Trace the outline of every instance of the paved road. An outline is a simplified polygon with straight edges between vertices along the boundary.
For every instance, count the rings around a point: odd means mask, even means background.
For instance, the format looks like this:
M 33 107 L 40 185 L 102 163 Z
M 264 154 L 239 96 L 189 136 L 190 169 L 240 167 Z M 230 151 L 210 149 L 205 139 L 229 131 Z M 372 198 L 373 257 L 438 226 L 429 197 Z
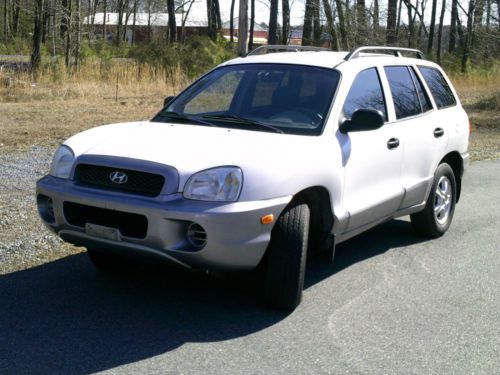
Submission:
M 25 271 L 0 276 L 0 374 L 45 373 L 85 374 L 94 372 L 152 374 L 328 374 L 500 374 L 500 208 L 500 160 L 473 164 L 452 227 L 445 237 L 432 241 L 426 241 L 414 236 L 407 220 L 394 220 L 338 247 L 337 263 L 332 267 L 313 263 L 309 267 L 303 304 L 293 313 L 288 315 L 262 309 L 252 283 L 240 278 L 223 280 L 166 269 L 135 272 L 127 276 L 105 276 L 94 270 L 83 253 Z

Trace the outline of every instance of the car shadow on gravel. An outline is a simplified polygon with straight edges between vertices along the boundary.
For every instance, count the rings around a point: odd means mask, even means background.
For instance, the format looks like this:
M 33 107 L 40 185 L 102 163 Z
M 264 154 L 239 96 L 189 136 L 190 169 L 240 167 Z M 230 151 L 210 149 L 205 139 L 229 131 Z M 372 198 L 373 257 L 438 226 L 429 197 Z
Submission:
M 223 280 L 202 274 L 161 267 L 112 275 L 106 275 L 94 269 L 87 258 L 86 254 L 82 253 L 28 270 L 0 276 L 0 374 L 26 373 L 35 374 L 58 373 L 85 374 L 108 369 L 146 359 L 175 349 L 188 342 L 213 342 L 241 337 L 260 331 L 281 321 L 289 314 L 266 309 L 262 304 L 254 281 L 247 277 L 239 277 Z M 393 247 L 405 246 L 421 240 L 408 232 L 409 223 L 392 221 L 340 246 L 334 267 L 313 263 L 309 267 L 306 288 L 355 263 L 382 253 Z

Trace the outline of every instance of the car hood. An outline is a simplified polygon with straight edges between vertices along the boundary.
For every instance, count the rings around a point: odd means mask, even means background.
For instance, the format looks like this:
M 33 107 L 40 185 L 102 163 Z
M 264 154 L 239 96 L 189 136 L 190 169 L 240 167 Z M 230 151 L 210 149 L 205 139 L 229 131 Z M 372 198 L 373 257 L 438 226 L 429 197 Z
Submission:
M 241 167 L 248 174 L 252 168 L 265 169 L 276 174 L 290 166 L 297 167 L 304 158 L 300 156 L 299 150 L 305 150 L 307 144 L 318 137 L 302 136 L 197 125 L 177 124 L 150 122 L 133 122 L 102 126 L 77 134 L 64 143 L 74 151 L 76 157 L 83 155 L 103 155 L 151 161 L 175 167 L 179 172 L 181 186 L 193 173 L 213 167 L 233 165 Z

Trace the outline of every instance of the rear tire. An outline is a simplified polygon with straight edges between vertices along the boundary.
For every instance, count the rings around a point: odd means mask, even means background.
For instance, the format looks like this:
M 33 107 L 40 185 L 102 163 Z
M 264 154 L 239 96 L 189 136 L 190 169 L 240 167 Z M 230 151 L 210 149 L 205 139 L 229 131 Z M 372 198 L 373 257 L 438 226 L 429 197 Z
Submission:
M 275 308 L 287 310 L 294 310 L 301 302 L 304 280 L 309 230 L 310 212 L 309 207 L 305 204 L 298 203 L 287 208 L 278 219 L 273 229 L 271 236 L 271 241 L 268 249 L 266 291 L 266 300 L 268 305 Z
M 437 169 L 434 175 L 433 183 L 427 201 L 426 205 L 423 211 L 411 215 L 411 222 L 413 227 L 417 234 L 427 237 L 437 238 L 443 235 L 448 229 L 451 224 L 453 218 L 455 207 L 457 193 L 455 176 L 451 167 L 447 164 L 443 162 Z

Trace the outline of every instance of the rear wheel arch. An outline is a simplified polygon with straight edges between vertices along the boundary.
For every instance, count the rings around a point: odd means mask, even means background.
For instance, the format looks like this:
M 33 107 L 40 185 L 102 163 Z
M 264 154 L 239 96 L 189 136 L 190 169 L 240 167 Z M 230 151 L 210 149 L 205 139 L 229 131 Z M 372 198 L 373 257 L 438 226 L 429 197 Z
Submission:
M 464 163 L 462 158 L 459 152 L 453 151 L 444 156 L 438 164 L 438 166 L 444 163 L 448 164 L 452 169 L 455 176 L 456 188 L 457 189 L 456 194 L 456 202 L 458 202 L 461 194 L 462 177 L 464 170 Z

